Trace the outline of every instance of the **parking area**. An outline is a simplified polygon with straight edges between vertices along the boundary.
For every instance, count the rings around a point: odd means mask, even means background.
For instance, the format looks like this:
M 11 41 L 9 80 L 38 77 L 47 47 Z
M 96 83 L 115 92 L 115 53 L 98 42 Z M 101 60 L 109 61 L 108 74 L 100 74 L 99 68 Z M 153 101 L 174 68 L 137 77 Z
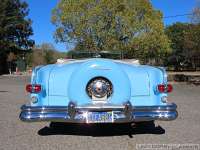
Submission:
M 106 150 L 112 149 L 119 150 L 119 149 L 126 150 L 126 149 L 131 150 L 139 148 L 138 144 L 200 144 L 200 86 L 196 86 L 191 84 L 181 83 L 174 83 L 174 90 L 169 99 L 177 104 L 178 106 L 179 117 L 175 121 L 167 122 L 156 122 L 156 127 L 152 127 L 147 129 L 137 128 L 132 128 L 127 125 L 113 125 L 109 124 L 105 125 L 79 125 L 67 124 L 64 128 L 63 126 L 58 129 L 53 129 L 49 127 L 49 123 L 45 122 L 41 123 L 25 123 L 20 121 L 18 117 L 20 112 L 20 106 L 27 102 L 27 95 L 24 88 L 26 83 L 29 81 L 29 77 L 24 76 L 22 77 L 18 76 L 14 77 L 4 76 L 0 76 L 0 134 L 1 132 L 0 141 L 0 150 L 13 150 L 18 149 L 20 150 L 25 149 L 38 150 L 43 149 L 48 150 L 53 149 L 70 150 L 68 149 Z

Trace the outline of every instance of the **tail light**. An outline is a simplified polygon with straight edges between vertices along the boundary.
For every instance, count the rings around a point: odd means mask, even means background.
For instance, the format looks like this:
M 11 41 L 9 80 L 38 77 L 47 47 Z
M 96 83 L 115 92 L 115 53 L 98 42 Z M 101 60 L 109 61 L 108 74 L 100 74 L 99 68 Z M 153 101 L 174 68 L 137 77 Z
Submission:
M 159 84 L 157 87 L 158 92 L 163 93 L 167 93 L 172 92 L 173 88 L 171 84 Z
M 168 84 L 167 87 L 167 91 L 168 93 L 172 92 L 173 88 L 174 87 L 170 84 Z
M 39 84 L 30 84 L 26 85 L 26 91 L 30 93 L 37 93 L 41 92 L 41 85 Z

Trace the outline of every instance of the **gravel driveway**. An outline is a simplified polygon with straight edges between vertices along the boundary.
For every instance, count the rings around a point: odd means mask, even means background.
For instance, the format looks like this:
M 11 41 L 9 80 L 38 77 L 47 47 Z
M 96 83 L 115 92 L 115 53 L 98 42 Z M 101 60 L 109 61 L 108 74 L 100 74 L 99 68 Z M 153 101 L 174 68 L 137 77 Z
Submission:
M 142 149 L 139 144 L 200 144 L 200 86 L 188 85 L 184 83 L 174 85 L 174 91 L 170 96 L 170 100 L 175 102 L 178 106 L 179 116 L 175 121 L 167 122 L 156 122 L 156 127 L 147 129 L 135 128 L 136 129 L 131 128 L 127 125 L 93 125 L 87 126 L 70 124 L 59 129 L 55 129 L 49 128 L 49 123 L 46 122 L 42 123 L 23 123 L 18 118 L 20 111 L 20 106 L 26 102 L 26 95 L 24 88 L 30 77 L 10 77 L 0 76 L 0 150 L 13 150 L 17 149 L 22 150 L 27 149 L 34 150 L 38 150 L 42 149 L 47 150 L 52 149 L 71 150 L 69 149 L 80 150 L 84 149 L 91 150 L 102 150 L 113 149 L 117 150 L 119 149 L 126 150 Z M 198 145 L 196 148 L 200 149 Z

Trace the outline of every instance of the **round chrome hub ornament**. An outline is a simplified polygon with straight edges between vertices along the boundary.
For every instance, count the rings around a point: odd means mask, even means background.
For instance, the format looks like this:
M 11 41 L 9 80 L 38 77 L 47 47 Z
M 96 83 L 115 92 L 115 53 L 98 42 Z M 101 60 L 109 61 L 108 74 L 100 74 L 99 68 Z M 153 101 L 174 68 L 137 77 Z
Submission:
M 113 91 L 111 82 L 107 79 L 102 77 L 95 77 L 97 78 L 93 78 L 92 81 L 91 79 L 87 85 L 86 90 L 88 94 L 91 98 L 93 97 L 98 98 L 102 98 L 106 97 L 107 98 L 112 94 L 112 90 Z

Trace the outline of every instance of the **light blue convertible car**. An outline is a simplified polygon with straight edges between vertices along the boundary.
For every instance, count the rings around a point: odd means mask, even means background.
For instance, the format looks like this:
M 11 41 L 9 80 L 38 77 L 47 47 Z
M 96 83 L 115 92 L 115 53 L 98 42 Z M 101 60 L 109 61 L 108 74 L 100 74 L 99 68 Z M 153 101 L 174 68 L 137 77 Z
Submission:
M 29 103 L 21 107 L 20 120 L 27 122 L 47 121 L 54 122 L 79 123 L 134 123 L 148 121 L 160 120 L 169 121 L 177 118 L 177 105 L 168 101 L 168 93 L 172 91 L 172 85 L 168 84 L 166 72 L 164 68 L 155 67 L 117 60 L 98 58 L 91 58 L 93 59 L 73 60 L 65 61 L 61 63 L 37 67 L 33 70 L 32 75 L 31 83 L 26 86 L 26 90 L 30 93 Z

